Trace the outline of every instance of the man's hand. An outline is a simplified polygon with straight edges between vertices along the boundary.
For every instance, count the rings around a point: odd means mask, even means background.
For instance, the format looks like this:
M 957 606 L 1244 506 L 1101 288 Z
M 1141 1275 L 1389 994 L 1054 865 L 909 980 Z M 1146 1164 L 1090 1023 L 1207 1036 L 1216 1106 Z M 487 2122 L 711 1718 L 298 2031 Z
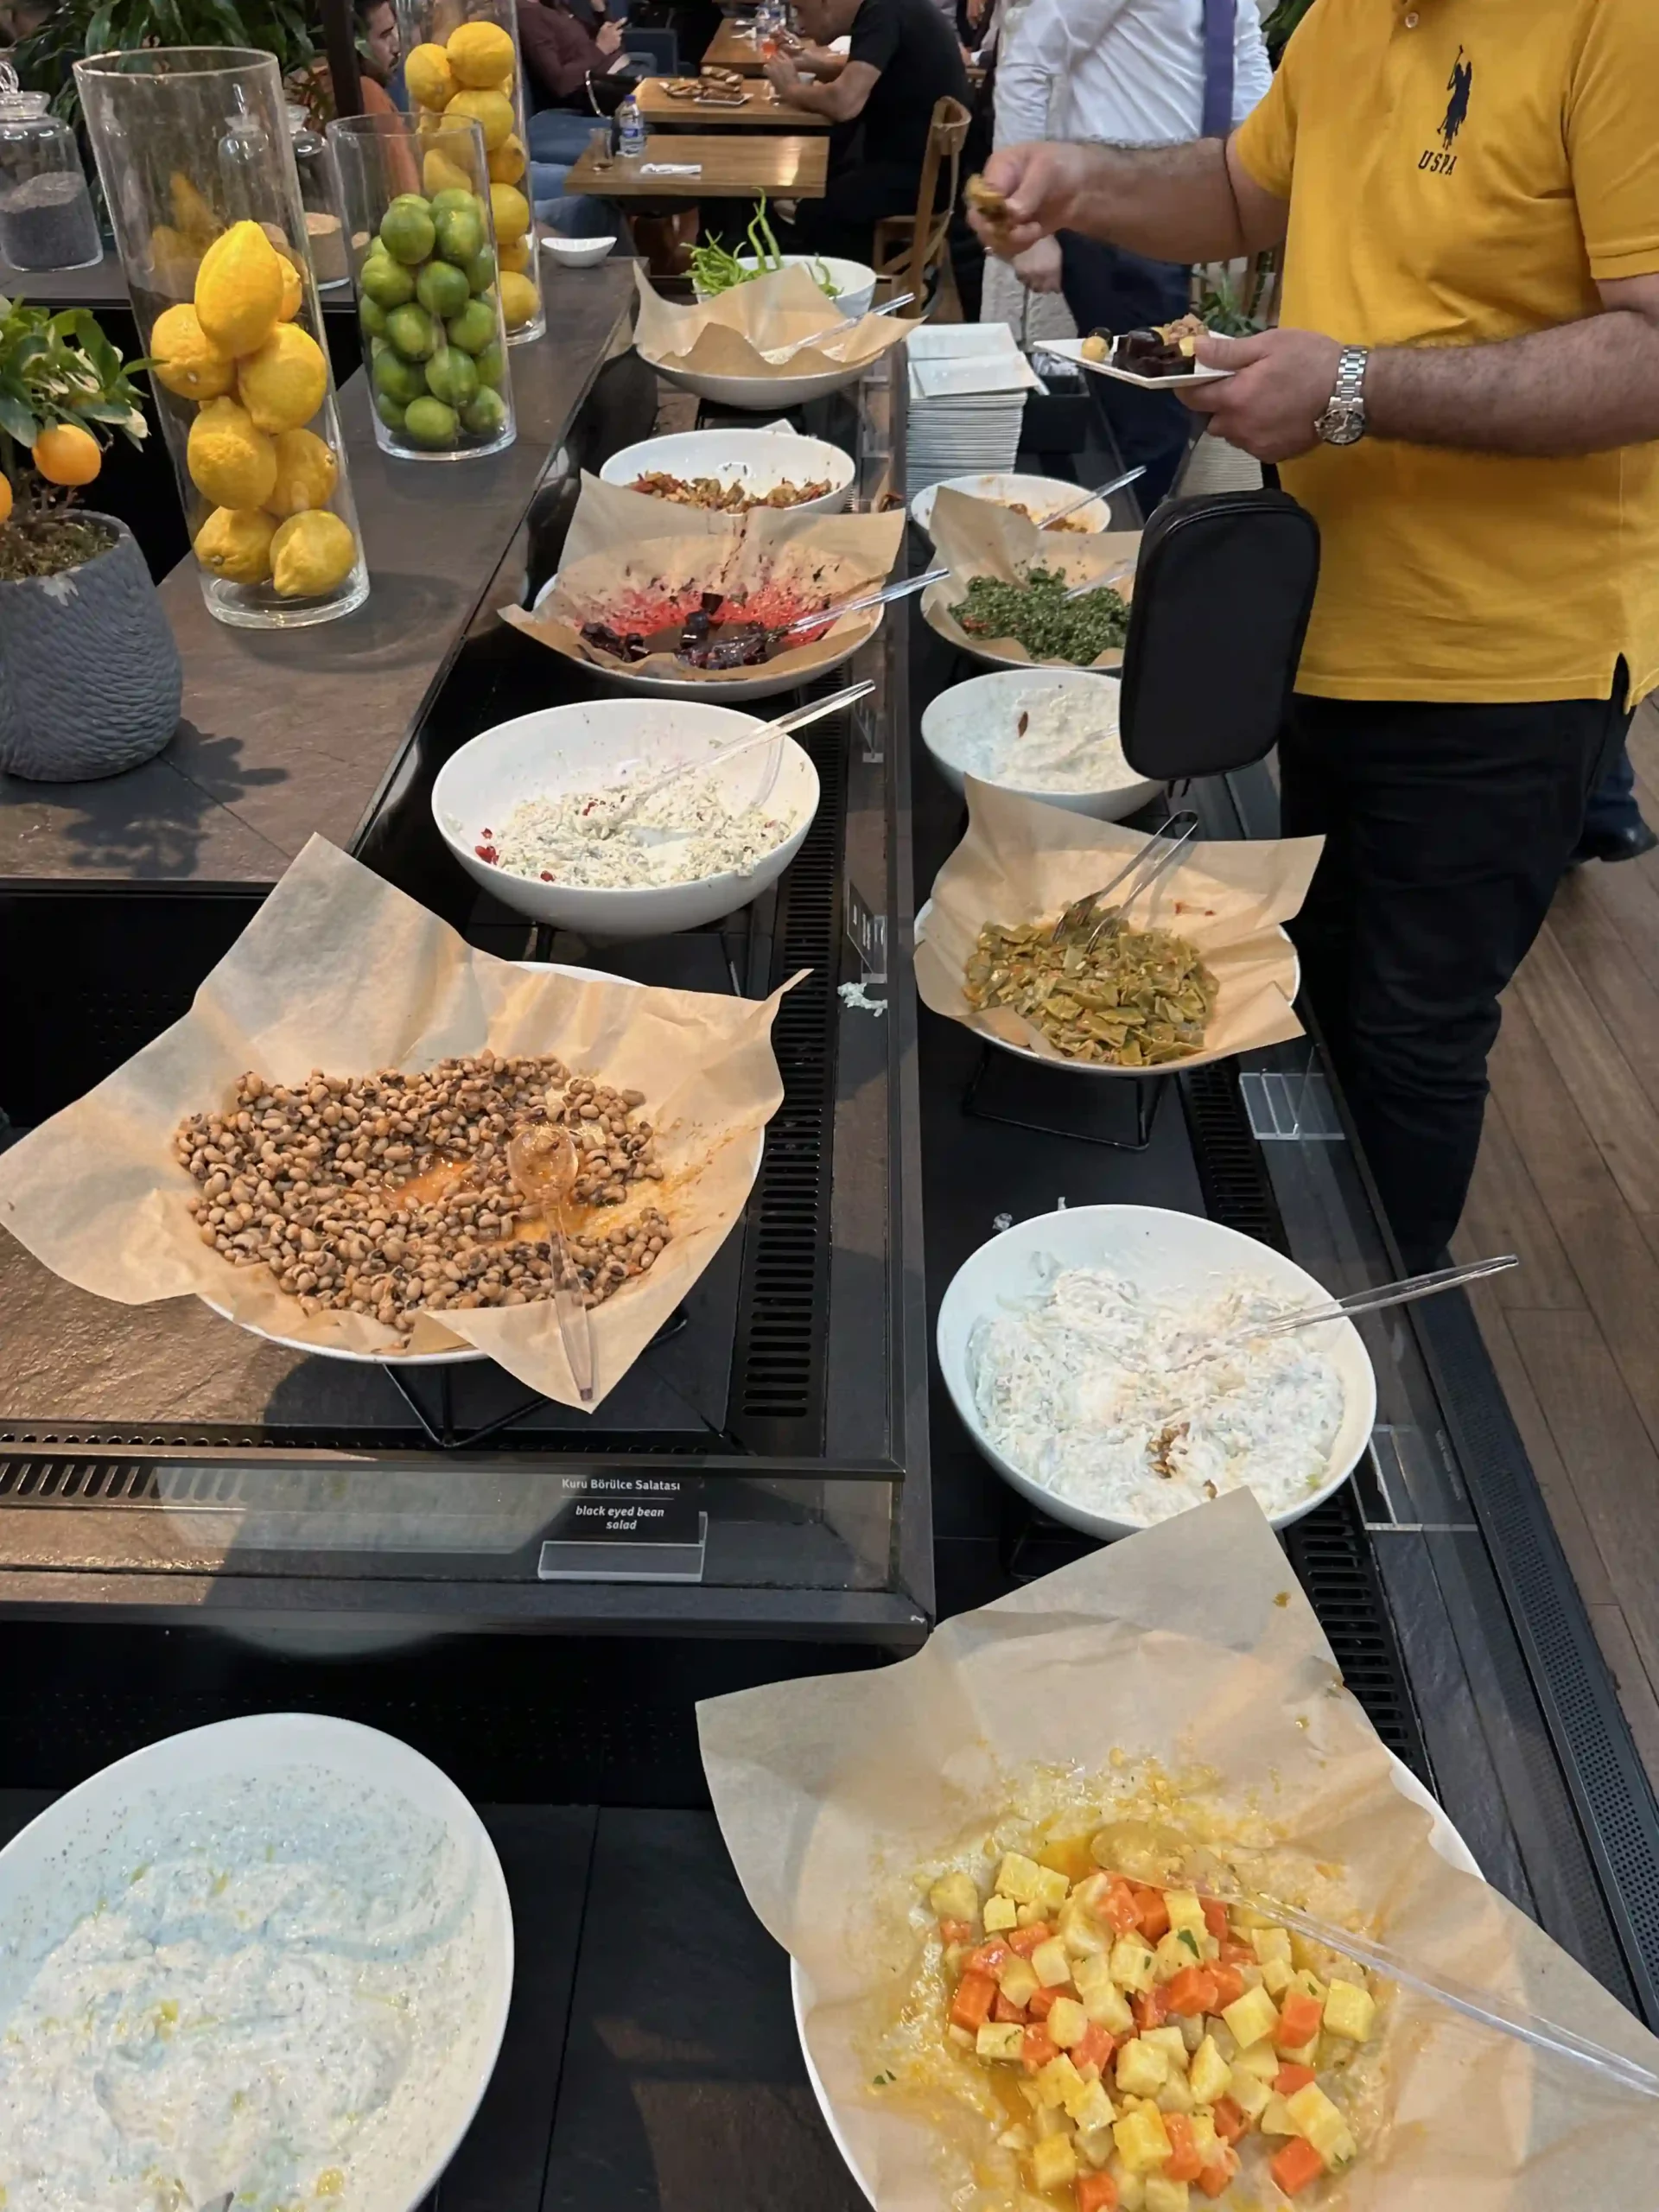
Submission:
M 1043 238 L 1015 257 L 1012 264 L 1014 273 L 1023 285 L 1036 293 L 1057 294 L 1062 289 L 1062 252 L 1058 240 L 1051 237 Z
M 1330 402 L 1336 382 L 1341 348 L 1338 341 L 1311 332 L 1280 327 L 1243 340 L 1209 335 L 1198 340 L 1196 357 L 1200 365 L 1235 371 L 1229 381 L 1199 385 L 1179 394 L 1186 406 L 1210 417 L 1211 428 L 1227 441 L 1265 463 L 1276 463 L 1308 451 L 1319 442 L 1315 423 Z
M 621 27 L 616 22 L 607 20 L 601 23 L 595 34 L 595 42 L 600 51 L 607 56 L 615 54 L 621 47 L 623 36 Z
M 801 90 L 803 80 L 794 61 L 789 57 L 780 54 L 764 63 L 763 74 L 783 99 L 791 99 Z
M 1003 149 L 993 155 L 983 173 L 986 184 L 1003 194 L 1007 204 L 1006 217 L 999 223 L 982 214 L 970 213 L 970 223 L 988 250 L 1011 261 L 1062 227 L 1070 227 L 1077 198 L 1093 168 L 1095 149 L 1079 144 L 1041 143 Z

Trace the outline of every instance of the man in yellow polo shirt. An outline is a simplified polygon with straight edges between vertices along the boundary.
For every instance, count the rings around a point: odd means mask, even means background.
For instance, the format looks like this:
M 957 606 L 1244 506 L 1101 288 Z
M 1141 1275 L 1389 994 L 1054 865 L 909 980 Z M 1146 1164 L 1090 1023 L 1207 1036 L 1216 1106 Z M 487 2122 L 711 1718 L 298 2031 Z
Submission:
M 1267 97 L 1231 137 L 1147 151 L 1052 143 L 1006 148 L 987 166 L 1010 219 L 981 235 L 1007 255 L 1065 227 L 1162 261 L 1220 261 L 1285 243 L 1282 327 L 1250 340 L 1205 341 L 1200 357 L 1237 373 L 1189 396 L 1224 436 L 1269 463 L 1320 524 L 1322 576 L 1280 758 L 1284 828 L 1328 840 L 1297 940 L 1359 1131 L 1408 1264 L 1432 1263 L 1456 1226 L 1478 1148 L 1499 994 L 1535 937 L 1581 830 L 1586 798 L 1622 744 L 1630 705 L 1659 679 L 1659 0 L 1313 0 Z

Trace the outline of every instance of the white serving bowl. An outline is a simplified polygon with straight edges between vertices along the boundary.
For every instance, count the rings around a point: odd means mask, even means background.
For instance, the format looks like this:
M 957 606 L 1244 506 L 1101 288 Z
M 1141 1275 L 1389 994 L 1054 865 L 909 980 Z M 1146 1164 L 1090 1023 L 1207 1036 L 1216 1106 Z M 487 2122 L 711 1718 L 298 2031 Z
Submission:
M 967 772 L 1009 793 L 1098 819 L 1122 820 L 1148 802 L 1161 786 L 1154 780 L 1142 777 L 1119 758 L 1112 769 L 1116 779 L 1092 788 L 1063 791 L 1033 788 L 990 776 L 973 766 L 971 753 L 976 734 L 988 723 L 1008 728 L 1017 719 L 1020 699 L 1050 687 L 1090 691 L 1101 701 L 1103 727 L 1116 729 L 1119 679 L 1114 672 L 1027 665 L 1018 671 L 1002 671 L 964 681 L 939 694 L 924 711 L 921 736 L 942 777 L 960 795 Z
M 650 439 L 626 448 L 604 462 L 600 473 L 602 481 L 626 488 L 643 474 L 659 472 L 691 480 L 709 476 L 762 495 L 783 482 L 802 483 L 828 480 L 832 487 L 825 495 L 777 511 L 794 514 L 840 512 L 847 505 L 857 470 L 853 457 L 829 442 L 783 431 L 756 429 L 696 431 Z
M 1200 1216 L 1136 1205 L 1094 1205 L 1036 1217 L 991 1238 L 964 1262 L 946 1290 L 937 1324 L 937 1350 L 940 1370 L 954 1406 L 977 1450 L 1013 1487 L 1054 1520 L 1102 1539 L 1131 1534 L 1140 1525 L 1084 1508 L 1041 1485 L 1002 1456 L 985 1433 L 976 1407 L 968 1360 L 975 1325 L 1039 1287 L 1033 1263 L 1041 1255 L 1066 1267 L 1109 1268 L 1159 1294 L 1197 1296 L 1222 1277 L 1246 1276 L 1299 1306 L 1319 1303 L 1332 1294 L 1300 1266 L 1267 1245 Z M 1358 1332 L 1346 1319 L 1320 1326 L 1320 1347 L 1336 1369 L 1343 1393 L 1342 1417 L 1319 1484 L 1293 1506 L 1268 1516 L 1272 1527 L 1284 1529 L 1316 1508 L 1342 1485 L 1367 1447 L 1376 1421 L 1376 1399 L 1375 1372 Z
M 1039 524 L 1049 515 L 1060 511 L 1080 495 L 1080 489 L 1053 478 L 1008 473 L 993 473 L 949 479 L 919 491 L 910 504 L 911 518 L 925 532 L 931 533 L 931 521 L 937 493 L 942 487 L 1002 506 L 1025 505 Z M 1071 522 L 1085 524 L 1089 532 L 1102 532 L 1112 528 L 1109 499 L 1096 499 L 1075 511 Z M 1062 530 L 1052 534 L 1062 545 L 1068 535 L 1079 534 Z
M 155 1794 L 179 1804 L 223 1777 L 271 1777 L 270 1794 L 276 1801 L 283 1770 L 308 1768 L 404 1802 L 447 1831 L 477 1876 L 477 1950 L 470 1980 L 480 1999 L 474 2020 L 457 2024 L 442 2077 L 430 2084 L 406 2132 L 407 2171 L 392 2188 L 351 2198 L 359 2212 L 410 2212 L 427 2197 L 467 2132 L 497 2063 L 512 1988 L 514 1950 L 511 1904 L 499 1859 L 486 1830 L 463 1795 L 438 1767 L 391 1735 L 347 1721 L 311 1714 L 268 1713 L 220 1722 L 157 1741 L 111 1764 L 58 1799 L 0 1851 L 0 1957 L 14 1961 L 11 1971 L 0 1965 L 0 1993 L 4 1992 L 36 1929 L 49 1940 L 56 1926 L 52 1910 L 65 1875 L 110 1846 L 140 1801 Z
M 846 321 L 859 321 L 871 310 L 877 282 L 876 271 L 868 265 L 834 257 L 788 253 L 780 256 L 784 266 L 804 266 L 816 283 L 822 270 L 836 288 L 835 295 L 824 295 Z M 760 264 L 756 256 L 739 255 L 739 265 L 746 269 L 757 270 Z
M 819 782 L 810 759 L 791 738 L 779 739 L 783 755 L 768 804 L 793 825 L 788 836 L 747 876 L 730 872 L 680 885 L 601 890 L 526 880 L 480 859 L 474 850 L 484 828 L 501 826 L 520 800 L 574 790 L 609 790 L 708 754 L 762 726 L 761 718 L 704 702 L 594 700 L 538 711 L 483 731 L 453 756 L 436 779 L 431 802 L 435 823 L 452 854 L 485 890 L 515 910 L 543 922 L 593 937 L 630 939 L 698 927 L 740 910 L 777 880 L 798 852 L 819 805 Z M 759 746 L 714 772 L 720 789 L 739 805 L 761 789 L 773 750 Z
M 791 375 L 782 372 L 751 377 L 701 373 L 649 355 L 639 348 L 641 359 L 670 383 L 713 402 L 747 411 L 766 411 L 791 408 L 829 395 L 858 381 L 870 365 L 867 362 L 842 365 L 818 374 Z
M 582 238 L 566 238 L 554 232 L 543 232 L 540 245 L 562 264 L 572 267 L 589 266 L 603 261 L 617 243 L 615 236 Z

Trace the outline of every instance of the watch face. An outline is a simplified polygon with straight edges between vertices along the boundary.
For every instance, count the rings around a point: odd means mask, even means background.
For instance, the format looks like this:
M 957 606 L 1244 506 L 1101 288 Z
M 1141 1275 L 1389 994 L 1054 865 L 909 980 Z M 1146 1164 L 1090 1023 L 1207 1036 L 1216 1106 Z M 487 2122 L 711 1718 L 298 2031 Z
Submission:
M 1317 425 L 1319 436 L 1325 442 L 1338 446 L 1351 445 L 1357 442 L 1363 434 L 1365 419 L 1363 404 L 1356 400 L 1333 399 Z

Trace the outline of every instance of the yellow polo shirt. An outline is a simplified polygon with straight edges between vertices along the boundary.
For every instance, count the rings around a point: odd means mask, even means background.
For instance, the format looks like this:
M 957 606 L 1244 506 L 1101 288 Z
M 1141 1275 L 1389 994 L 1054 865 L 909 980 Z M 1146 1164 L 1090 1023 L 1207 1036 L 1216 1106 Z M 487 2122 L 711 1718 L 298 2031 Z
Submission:
M 1599 281 L 1659 273 L 1659 0 L 1317 0 L 1290 41 L 1270 92 L 1241 127 L 1236 146 L 1249 175 L 1290 205 L 1281 321 L 1356 345 L 1457 346 L 1506 340 L 1596 314 Z M 1331 698 L 1508 702 L 1609 696 L 1622 654 L 1637 697 L 1659 684 L 1659 442 L 1559 460 L 1468 453 L 1367 438 L 1351 448 L 1320 448 L 1283 467 L 1283 484 L 1318 518 L 1323 541 L 1322 573 L 1298 689 Z

